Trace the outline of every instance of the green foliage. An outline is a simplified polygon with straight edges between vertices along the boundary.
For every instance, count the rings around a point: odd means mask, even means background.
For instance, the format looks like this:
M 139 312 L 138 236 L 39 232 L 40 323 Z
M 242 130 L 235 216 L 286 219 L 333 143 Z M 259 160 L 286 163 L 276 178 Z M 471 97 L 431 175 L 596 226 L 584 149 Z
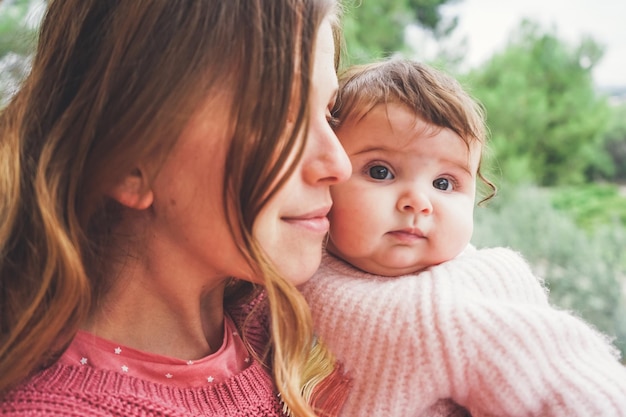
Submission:
M 614 223 L 626 226 L 626 197 L 620 193 L 618 186 L 614 184 L 586 184 L 586 185 L 574 187 L 561 187 L 553 190 L 552 195 L 552 204 L 559 210 L 564 212 L 585 230 L 591 232 L 603 226 Z
M 598 227 L 591 233 L 581 228 L 560 210 L 552 205 L 553 189 L 542 189 L 532 186 L 521 186 L 516 188 L 506 188 L 496 199 L 476 211 L 476 226 L 473 242 L 477 247 L 494 246 L 507 246 L 519 251 L 526 257 L 537 275 L 544 278 L 549 289 L 551 302 L 560 307 L 574 312 L 608 335 L 615 337 L 617 347 L 626 355 L 626 317 L 624 313 L 626 305 L 622 291 L 622 284 L 626 278 L 626 259 L 624 255 L 626 244 L 626 227 L 620 223 L 607 223 Z
M 35 28 L 28 25 L 27 18 L 28 14 L 31 9 L 32 0 L 16 0 L 10 1 L 6 0 L 0 3 L 0 59 L 11 52 L 20 55 L 25 55 L 29 53 L 33 50 L 36 40 L 36 32 Z
M 605 140 L 605 148 L 612 160 L 612 168 L 611 175 L 606 178 L 619 182 L 626 182 L 626 103 L 612 108 L 612 118 Z
M 37 0 L 0 0 L 0 109 L 4 106 L 21 81 L 25 76 L 29 67 L 29 58 L 36 45 L 37 22 L 33 21 L 31 14 L 36 3 L 41 2 Z
M 598 95 L 593 85 L 591 69 L 602 55 L 602 48 L 590 39 L 583 39 L 578 46 L 572 47 L 559 39 L 555 33 L 543 30 L 536 24 L 525 20 L 511 39 L 506 49 L 495 55 L 481 67 L 468 74 L 467 83 L 472 86 L 472 92 L 486 107 L 491 135 L 491 145 L 504 178 L 513 183 L 519 183 L 531 180 L 543 185 L 578 184 L 588 180 L 587 174 L 593 169 L 602 173 L 612 164 L 603 149 L 602 142 L 609 123 L 610 111 L 605 98 Z
M 406 27 L 411 24 L 416 24 L 431 31 L 438 36 L 445 36 L 451 32 L 456 25 L 456 20 L 446 21 L 440 13 L 440 6 L 456 0 L 349 0 L 344 3 L 346 9 L 343 20 L 343 26 L 347 47 L 347 64 L 362 63 L 388 56 L 405 49 L 404 38 L 404 32 Z

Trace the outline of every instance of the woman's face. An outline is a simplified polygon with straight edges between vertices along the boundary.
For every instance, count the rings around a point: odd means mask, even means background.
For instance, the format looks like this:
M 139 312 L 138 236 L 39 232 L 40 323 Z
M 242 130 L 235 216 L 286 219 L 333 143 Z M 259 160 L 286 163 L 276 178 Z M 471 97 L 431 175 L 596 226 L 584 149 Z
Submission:
M 332 204 L 329 187 L 348 178 L 351 172 L 350 162 L 329 124 L 330 112 L 333 106 L 337 89 L 337 79 L 334 66 L 334 41 L 330 24 L 326 20 L 319 29 L 316 45 L 310 100 L 310 122 L 307 141 L 303 156 L 296 169 L 286 183 L 262 210 L 254 223 L 253 233 L 282 274 L 294 284 L 299 284 L 309 279 L 318 267 L 321 259 L 322 244 L 329 227 L 327 216 Z
M 169 267 L 187 275 L 196 271 L 200 280 L 210 276 L 232 276 L 253 281 L 257 280 L 239 252 L 227 222 L 222 197 L 224 165 L 231 132 L 227 129 L 228 98 L 218 99 L 214 98 L 191 119 L 152 185 L 154 192 L 152 231 L 152 244 L 157 246 L 158 253 L 166 253 Z M 258 215 L 253 226 L 253 234 L 281 273 L 295 284 L 304 282 L 314 273 L 321 259 L 321 246 L 329 227 L 327 214 L 331 207 L 330 186 L 348 178 L 351 171 L 350 162 L 328 123 L 337 88 L 337 80 L 334 68 L 334 44 L 330 23 L 324 22 L 319 30 L 316 45 L 310 103 L 310 122 L 307 133 L 307 142 L 302 158 L 285 184 L 274 196 Z

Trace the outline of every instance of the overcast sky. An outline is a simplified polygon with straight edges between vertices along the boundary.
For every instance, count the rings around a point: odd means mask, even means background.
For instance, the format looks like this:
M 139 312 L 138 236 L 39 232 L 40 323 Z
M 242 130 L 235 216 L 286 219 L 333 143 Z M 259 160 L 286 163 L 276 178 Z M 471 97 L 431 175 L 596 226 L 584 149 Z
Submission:
M 588 34 L 597 42 L 605 45 L 605 53 L 601 61 L 594 70 L 594 79 L 598 86 L 626 86 L 626 0 L 459 0 L 458 4 L 444 7 L 444 12 L 459 16 L 459 25 L 456 31 L 456 36 L 466 35 L 468 40 L 468 62 L 472 65 L 482 62 L 505 45 L 509 35 L 524 17 L 541 22 L 547 28 L 556 27 L 558 36 L 576 45 L 583 34 Z

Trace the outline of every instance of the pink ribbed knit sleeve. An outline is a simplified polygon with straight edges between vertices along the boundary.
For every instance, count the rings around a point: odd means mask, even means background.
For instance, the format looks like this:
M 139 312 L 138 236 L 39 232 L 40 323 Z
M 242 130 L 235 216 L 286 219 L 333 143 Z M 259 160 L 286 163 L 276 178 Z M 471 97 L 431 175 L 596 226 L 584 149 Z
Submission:
M 602 335 L 577 317 L 549 306 L 543 285 L 532 274 L 526 262 L 515 252 L 500 248 L 475 251 L 416 275 L 388 278 L 358 272 L 327 254 L 319 273 L 301 289 L 311 305 L 316 327 L 320 335 L 352 374 L 354 387 L 343 410 L 345 416 L 369 415 L 378 416 L 429 416 L 429 409 L 441 399 L 451 399 L 470 410 L 473 416 L 626 416 L 626 371 L 616 358 L 615 351 Z

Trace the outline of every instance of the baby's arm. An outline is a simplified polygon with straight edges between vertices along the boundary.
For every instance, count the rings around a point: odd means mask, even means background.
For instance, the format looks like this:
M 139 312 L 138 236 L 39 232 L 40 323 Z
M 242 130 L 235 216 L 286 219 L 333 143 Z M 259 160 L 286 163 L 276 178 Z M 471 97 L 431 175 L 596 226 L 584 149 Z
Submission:
M 480 250 L 418 274 L 392 278 L 377 276 L 360 272 L 331 256 L 326 255 L 322 266 L 314 278 L 301 288 L 310 305 L 317 330 L 354 378 L 353 390 L 344 409 L 347 416 L 361 415 L 365 409 L 372 415 L 418 415 L 440 399 L 452 397 L 451 381 L 446 370 L 448 363 L 446 344 L 457 335 L 447 335 L 446 305 L 456 305 L 461 300 L 507 299 L 517 302 L 547 305 L 547 299 L 544 289 L 531 274 L 525 262 L 513 252 L 505 250 Z
M 513 268 L 509 273 L 494 266 L 489 270 L 503 272 L 502 276 L 485 274 L 482 288 L 476 287 L 478 282 L 471 283 L 474 288 L 468 297 L 457 291 L 450 291 L 450 297 L 444 297 L 435 305 L 447 371 L 450 377 L 452 398 L 469 409 L 474 417 L 495 415 L 518 416 L 626 416 L 626 369 L 617 360 L 616 351 L 604 337 L 579 318 L 550 306 L 541 294 L 543 290 L 521 258 L 512 252 L 501 249 L 478 251 L 494 256 L 490 262 L 504 261 L 503 268 Z M 452 286 L 464 277 L 450 270 Z M 465 270 L 470 266 L 464 265 L 460 270 Z M 431 273 L 438 273 L 435 267 Z M 509 286 L 509 292 L 503 285 Z
M 450 370 L 452 398 L 469 409 L 474 417 L 495 415 L 518 416 L 626 416 L 626 370 L 617 360 L 614 351 L 606 340 L 585 323 L 572 315 L 549 307 L 504 303 L 464 303 L 450 313 L 450 319 L 454 324 L 447 326 L 448 343 L 445 348 L 447 357 L 451 362 Z
M 418 415 L 439 399 L 450 398 L 470 409 L 475 417 L 491 415 L 510 416 L 554 416 L 626 415 L 626 372 L 616 359 L 609 343 L 584 322 L 549 305 L 544 288 L 519 255 L 507 249 L 489 249 L 476 251 L 413 276 L 387 278 L 356 272 L 341 262 L 328 257 L 319 274 L 302 289 L 311 306 L 316 327 L 331 349 L 344 362 L 354 378 L 353 390 L 344 409 L 344 415 L 361 415 L 365 411 L 372 415 Z

